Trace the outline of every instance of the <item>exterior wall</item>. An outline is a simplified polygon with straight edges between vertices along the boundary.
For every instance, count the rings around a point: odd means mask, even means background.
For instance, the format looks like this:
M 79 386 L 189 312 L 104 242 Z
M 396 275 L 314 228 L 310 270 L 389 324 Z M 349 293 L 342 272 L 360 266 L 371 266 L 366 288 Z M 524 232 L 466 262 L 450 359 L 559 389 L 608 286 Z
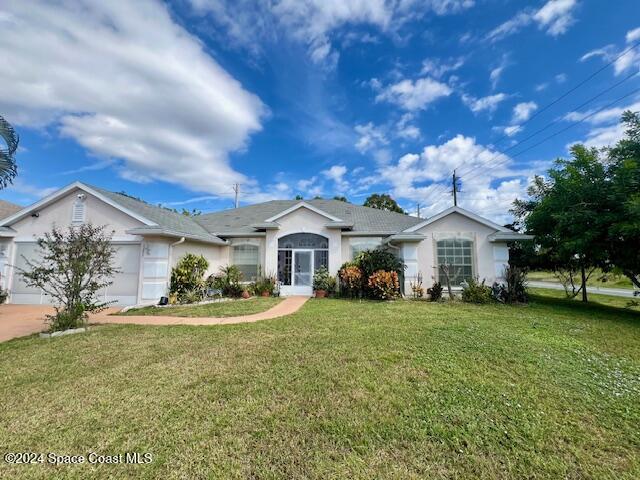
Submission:
M 323 226 L 330 220 L 325 217 L 303 207 L 296 210 L 277 220 L 280 225 L 279 230 L 268 230 L 265 245 L 265 272 L 277 272 L 277 263 L 278 239 L 284 236 L 294 233 L 313 233 L 321 235 L 329 239 L 329 270 L 331 275 L 337 275 L 338 270 L 343 262 L 343 256 L 341 232 L 335 229 L 328 229 Z
M 174 246 L 171 251 L 170 269 L 174 267 L 182 256 L 188 253 L 192 253 L 198 255 L 202 255 L 209 261 L 209 266 L 206 275 L 214 274 L 218 272 L 221 267 L 229 264 L 230 248 L 227 246 L 221 246 L 189 241 L 188 240 L 180 244 Z
M 114 230 L 114 237 L 120 237 L 127 236 L 126 230 L 142 226 L 142 223 L 99 199 L 81 190 L 76 189 L 52 204 L 38 210 L 39 217 L 28 216 L 14 223 L 10 226 L 18 232 L 17 238 L 24 239 L 28 237 L 35 238 L 50 230 L 53 226 L 66 227 L 71 225 L 72 208 L 79 192 L 86 195 L 85 203 L 86 207 L 86 219 L 96 225 L 107 225 L 109 230 Z
M 417 232 L 426 235 L 426 239 L 419 243 L 417 247 L 417 272 L 421 272 L 423 277 L 423 283 L 425 287 L 431 286 L 438 275 L 436 268 L 437 263 L 435 247 L 435 242 L 444 236 L 461 237 L 474 240 L 474 275 L 478 276 L 480 280 L 485 279 L 488 284 L 502 280 L 501 276 L 503 268 L 508 262 L 508 249 L 506 244 L 494 243 L 489 242 L 487 238 L 490 234 L 495 233 L 495 229 L 490 228 L 463 215 L 454 212 L 422 228 Z M 409 291 L 409 282 L 413 280 L 407 271 L 405 277 L 405 291 Z

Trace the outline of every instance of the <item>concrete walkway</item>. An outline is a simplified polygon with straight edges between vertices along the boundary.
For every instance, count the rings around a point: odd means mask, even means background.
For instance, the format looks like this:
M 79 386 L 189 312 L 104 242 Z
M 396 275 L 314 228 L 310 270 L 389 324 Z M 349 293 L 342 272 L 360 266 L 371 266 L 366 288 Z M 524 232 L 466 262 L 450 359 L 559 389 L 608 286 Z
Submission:
M 130 324 L 153 325 L 217 325 L 228 324 L 247 323 L 276 318 L 294 313 L 302 307 L 309 297 L 295 296 L 285 298 L 285 299 L 273 307 L 263 312 L 243 316 L 227 317 L 187 317 L 165 316 L 144 316 L 122 315 L 110 315 L 103 313 L 98 314 L 91 317 L 90 323 L 107 323 Z
M 109 315 L 118 312 L 119 308 L 110 308 L 98 314 L 90 316 L 89 323 L 105 324 L 109 323 L 126 324 L 157 325 L 217 325 L 255 322 L 261 320 L 271 319 L 291 314 L 300 309 L 308 299 L 308 297 L 297 297 L 288 297 L 272 308 L 263 312 L 244 316 L 228 317 L 195 317 L 191 318 L 185 317 L 161 316 L 139 316 Z M 0 342 L 44 331 L 47 327 L 44 321 L 45 314 L 53 313 L 53 308 L 49 306 L 37 305 L 0 305 Z
M 632 289 L 614 288 L 587 286 L 587 293 L 607 295 L 621 297 L 634 298 L 634 290 Z M 539 281 L 527 281 L 528 286 L 536 288 L 545 288 L 557 290 L 564 290 L 564 287 L 560 283 Z

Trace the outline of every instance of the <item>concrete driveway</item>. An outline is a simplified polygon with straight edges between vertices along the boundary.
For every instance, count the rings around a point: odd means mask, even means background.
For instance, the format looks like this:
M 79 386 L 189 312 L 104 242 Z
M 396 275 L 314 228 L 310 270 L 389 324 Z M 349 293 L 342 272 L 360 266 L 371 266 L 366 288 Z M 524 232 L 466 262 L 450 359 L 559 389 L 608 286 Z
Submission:
M 15 338 L 40 332 L 48 328 L 44 321 L 46 314 L 55 312 L 51 306 L 39 305 L 26 305 L 4 304 L 0 306 L 0 343 Z M 118 308 L 110 308 L 105 314 L 118 311 Z
M 16 305 L 11 304 L 7 305 L 0 305 L 0 342 L 14 338 L 32 334 L 45 330 L 46 326 L 44 320 L 45 314 L 53 312 L 53 308 L 49 306 L 35 305 Z

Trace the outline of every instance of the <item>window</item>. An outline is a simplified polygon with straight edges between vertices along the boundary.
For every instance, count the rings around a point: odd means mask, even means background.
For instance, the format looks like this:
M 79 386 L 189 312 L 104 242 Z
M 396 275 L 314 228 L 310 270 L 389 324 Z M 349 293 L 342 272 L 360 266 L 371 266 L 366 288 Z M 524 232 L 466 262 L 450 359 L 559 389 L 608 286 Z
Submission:
M 86 209 L 84 196 L 79 196 L 75 201 L 72 208 L 72 223 L 77 224 L 84 223 L 85 219 Z
M 255 245 L 244 244 L 242 245 L 237 245 L 233 246 L 233 264 L 239 268 L 243 276 L 243 281 L 254 281 L 257 277 L 260 263 L 259 254 L 259 247 Z
M 470 240 L 456 238 L 454 239 L 445 239 L 437 242 L 437 261 L 439 268 L 439 281 L 444 281 L 442 269 L 443 264 L 451 265 L 452 268 L 450 273 L 451 285 L 458 286 L 465 280 L 473 278 L 473 242 Z
M 377 248 L 381 245 L 382 241 L 381 237 L 372 237 L 370 238 L 351 238 L 350 241 L 351 255 L 351 259 L 353 259 L 361 252 L 367 250 L 373 250 Z

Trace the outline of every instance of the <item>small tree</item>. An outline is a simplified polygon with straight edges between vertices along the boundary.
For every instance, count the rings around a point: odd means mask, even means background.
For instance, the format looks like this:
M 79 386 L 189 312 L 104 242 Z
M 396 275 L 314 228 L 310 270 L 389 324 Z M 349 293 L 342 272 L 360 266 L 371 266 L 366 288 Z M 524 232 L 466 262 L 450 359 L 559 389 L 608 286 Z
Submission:
M 37 261 L 23 257 L 26 263 L 26 268 L 18 270 L 28 287 L 38 288 L 53 298 L 55 306 L 55 314 L 46 316 L 52 332 L 86 325 L 89 313 L 95 313 L 107 307 L 112 302 L 99 302 L 97 296 L 98 292 L 111 285 L 118 270 L 113 264 L 115 252 L 111 242 L 112 233 L 106 234 L 104 226 L 95 226 L 89 223 L 62 229 L 55 227 L 36 242 L 40 250 L 41 259 Z

